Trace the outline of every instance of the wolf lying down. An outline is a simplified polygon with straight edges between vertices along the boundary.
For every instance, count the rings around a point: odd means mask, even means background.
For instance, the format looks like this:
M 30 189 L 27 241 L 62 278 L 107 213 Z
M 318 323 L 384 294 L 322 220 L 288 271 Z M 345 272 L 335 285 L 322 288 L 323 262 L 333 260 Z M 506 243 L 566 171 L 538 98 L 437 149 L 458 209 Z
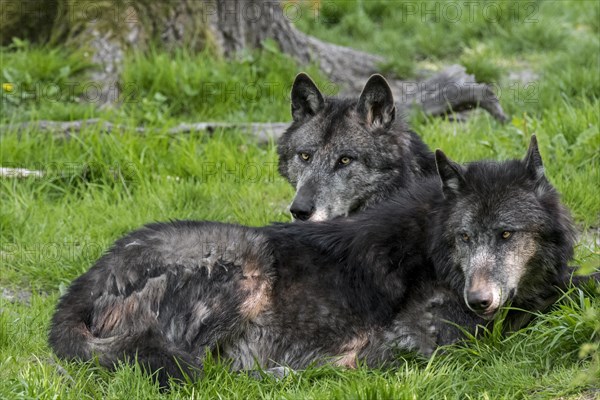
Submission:
M 168 384 L 169 378 L 199 377 L 206 351 L 230 362 L 235 370 L 285 366 L 296 369 L 320 361 L 353 368 L 358 359 L 370 366 L 391 365 L 401 351 L 416 351 L 429 355 L 437 346 L 461 340 L 461 331 L 444 320 L 448 320 L 473 333 L 478 325 L 490 324 L 500 308 L 508 304 L 523 310 L 542 310 L 557 299 L 573 253 L 574 231 L 568 212 L 559 200 L 559 195 L 544 176 L 541 157 L 534 136 L 525 159 L 500 162 L 483 161 L 461 166 L 452 162 L 439 150 L 435 153 L 438 175 L 406 189 L 393 198 L 357 215 L 319 223 L 306 222 L 255 228 L 209 222 L 183 221 L 148 225 L 123 237 L 86 273 L 74 281 L 60 301 L 53 317 L 49 341 L 59 358 L 90 360 L 96 355 L 100 364 L 111 368 L 118 360 L 135 360 L 157 376 L 162 385 Z M 526 322 L 525 313 L 511 309 L 503 322 L 515 329 Z

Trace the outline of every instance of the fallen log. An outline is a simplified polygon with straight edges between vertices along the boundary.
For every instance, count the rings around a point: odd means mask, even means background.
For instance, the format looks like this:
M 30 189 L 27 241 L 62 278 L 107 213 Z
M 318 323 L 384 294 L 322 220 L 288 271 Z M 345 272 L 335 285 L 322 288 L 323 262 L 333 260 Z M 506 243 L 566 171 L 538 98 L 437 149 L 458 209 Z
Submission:
M 15 131 L 20 134 L 24 132 L 39 131 L 66 138 L 79 134 L 85 130 L 93 130 L 109 134 L 127 131 L 133 131 L 140 134 L 159 133 L 167 133 L 171 135 L 188 134 L 194 132 L 205 132 L 211 135 L 218 131 L 229 129 L 239 130 L 253 137 L 258 143 L 263 144 L 277 140 L 289 126 L 289 122 L 257 123 L 200 122 L 194 123 L 182 123 L 167 130 L 153 127 L 131 127 L 97 119 L 92 119 L 68 121 L 61 121 L 41 120 L 1 126 L 2 132 L 11 132 Z

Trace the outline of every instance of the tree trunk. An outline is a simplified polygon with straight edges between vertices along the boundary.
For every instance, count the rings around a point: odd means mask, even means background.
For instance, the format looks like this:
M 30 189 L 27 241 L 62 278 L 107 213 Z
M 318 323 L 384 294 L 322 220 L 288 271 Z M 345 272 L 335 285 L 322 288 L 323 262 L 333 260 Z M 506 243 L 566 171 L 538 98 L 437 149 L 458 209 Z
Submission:
M 45 2 L 44 11 L 47 20 L 53 20 L 50 28 L 47 21 L 36 31 L 23 24 L 21 35 L 32 40 L 40 40 L 39 31 L 51 31 L 52 40 L 89 48 L 93 55 L 93 60 L 99 67 L 93 74 L 92 79 L 104 85 L 102 99 L 104 104 L 114 104 L 119 95 L 117 90 L 124 53 L 130 48 L 144 49 L 151 43 L 160 43 L 167 49 L 182 46 L 192 50 L 211 49 L 217 54 L 230 58 L 244 50 L 259 48 L 266 39 L 274 40 L 283 52 L 292 56 L 303 66 L 314 61 L 331 80 L 343 88 L 342 93 L 356 95 L 371 74 L 376 73 L 385 61 L 383 57 L 322 41 L 297 30 L 286 15 L 286 9 L 274 0 L 174 0 L 166 2 L 153 2 L 145 0 L 111 1 L 82 0 L 74 3 L 68 0 Z M 495 95 L 487 85 L 476 83 L 473 76 L 467 74 L 464 67 L 453 65 L 423 81 L 406 81 L 388 77 L 400 111 L 405 112 L 413 105 L 419 106 L 429 115 L 439 115 L 467 110 L 480 106 L 503 122 L 506 117 Z M 18 12 L 11 22 L 9 35 L 19 36 Z M 9 40 L 3 32 L 3 43 Z
M 210 14 L 211 30 L 222 53 L 229 57 L 246 48 L 258 48 L 265 39 L 274 40 L 283 52 L 292 56 L 301 64 L 316 62 L 324 73 L 334 82 L 343 86 L 346 92 L 355 95 L 359 93 L 369 76 L 379 71 L 379 66 L 386 61 L 383 57 L 322 41 L 299 31 L 292 25 L 283 8 L 273 1 L 263 0 L 238 0 L 219 2 Z M 401 112 L 406 112 L 411 105 L 420 106 L 425 113 L 432 115 L 444 115 L 450 112 L 458 112 L 481 106 L 501 122 L 507 119 L 496 96 L 488 85 L 477 83 L 472 75 L 467 74 L 465 68 L 459 65 L 452 65 L 426 80 L 418 81 L 405 81 L 397 79 L 388 79 Z

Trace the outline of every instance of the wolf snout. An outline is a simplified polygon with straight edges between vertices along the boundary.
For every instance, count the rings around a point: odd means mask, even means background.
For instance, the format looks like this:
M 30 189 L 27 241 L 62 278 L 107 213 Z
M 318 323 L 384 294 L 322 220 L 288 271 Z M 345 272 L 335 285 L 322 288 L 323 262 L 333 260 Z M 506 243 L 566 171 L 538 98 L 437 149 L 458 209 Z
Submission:
M 467 302 L 469 307 L 474 311 L 478 313 L 487 314 L 492 313 L 496 310 L 491 309 L 493 302 L 493 294 L 491 291 L 477 290 L 472 291 L 467 291 Z
M 313 215 L 315 211 L 316 182 L 310 179 L 306 182 L 298 185 L 295 197 L 290 207 L 290 212 L 295 220 L 305 221 L 310 219 Z
M 290 207 L 290 211 L 294 219 L 299 220 L 305 221 L 309 219 L 313 214 L 315 209 L 314 205 L 312 201 L 301 197 L 297 197 L 293 202 Z

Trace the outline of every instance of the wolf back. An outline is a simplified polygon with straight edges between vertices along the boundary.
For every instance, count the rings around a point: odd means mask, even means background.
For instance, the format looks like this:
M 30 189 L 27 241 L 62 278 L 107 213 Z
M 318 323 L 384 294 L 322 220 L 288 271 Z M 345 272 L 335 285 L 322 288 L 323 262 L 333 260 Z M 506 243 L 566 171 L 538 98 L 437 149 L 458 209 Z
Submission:
M 396 114 L 395 104 L 390 87 L 381 75 L 373 75 L 368 81 L 358 99 L 325 98 L 311 79 L 302 73 L 296 77 L 291 94 L 291 103 L 293 122 L 278 142 L 279 171 L 296 189 L 296 195 L 289 209 L 296 220 L 322 221 L 339 216 L 345 216 L 367 208 L 388 197 L 398 189 L 406 187 L 416 179 L 435 174 L 434 156 L 418 135 L 411 131 Z

